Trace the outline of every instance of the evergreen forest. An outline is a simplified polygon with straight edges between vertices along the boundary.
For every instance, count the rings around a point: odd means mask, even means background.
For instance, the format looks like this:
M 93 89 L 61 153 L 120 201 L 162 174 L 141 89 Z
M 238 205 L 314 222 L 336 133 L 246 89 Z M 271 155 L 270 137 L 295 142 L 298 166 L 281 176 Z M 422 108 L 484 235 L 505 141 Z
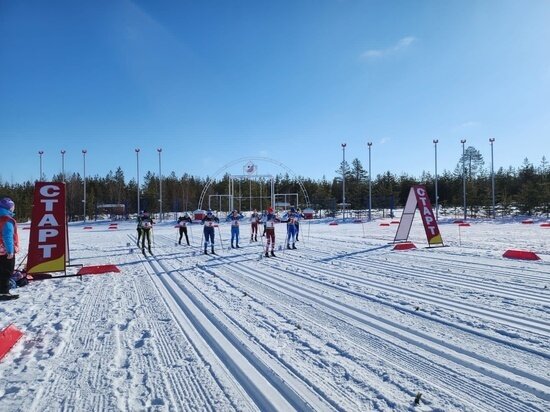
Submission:
M 464 186 L 466 190 L 467 217 L 491 217 L 493 198 L 493 183 L 496 217 L 519 215 L 548 217 L 550 210 L 550 166 L 545 157 L 536 165 L 526 159 L 517 167 L 500 168 L 491 173 L 478 150 L 473 147 L 468 147 L 454 169 L 439 172 L 437 178 L 438 202 L 441 214 L 463 215 Z M 418 177 L 405 174 L 397 175 L 389 171 L 369 178 L 367 171 L 360 160 L 356 158 L 349 163 L 345 161 L 338 165 L 331 180 L 324 178 L 318 180 L 281 174 L 274 177 L 275 192 L 279 194 L 294 194 L 289 204 L 303 208 L 308 206 L 317 211 L 323 211 L 320 216 L 333 215 L 342 208 L 343 191 L 342 176 L 345 175 L 345 197 L 346 209 L 353 210 L 357 217 L 363 217 L 369 207 L 369 192 L 371 210 L 391 216 L 393 209 L 404 207 L 411 185 L 425 184 L 434 207 L 436 181 L 434 173 L 424 172 Z M 224 197 L 228 194 L 229 174 L 211 182 L 208 177 L 191 176 L 185 173 L 179 177 L 174 171 L 160 179 L 158 175 L 148 170 L 140 184 L 140 209 L 157 214 L 161 208 L 163 213 L 190 211 L 211 206 L 213 210 L 228 211 L 228 204 Z M 93 219 L 106 214 L 116 214 L 118 218 L 128 218 L 138 211 L 137 183 L 135 178 L 128 179 L 120 167 L 104 176 L 86 176 L 86 196 L 84 196 L 83 176 L 78 173 L 51 176 L 51 181 L 66 181 L 67 213 L 71 221 L 83 219 L 84 207 L 82 200 L 86 199 L 86 219 Z M 234 207 L 244 211 L 254 209 L 263 210 L 269 207 L 270 181 L 258 179 L 241 179 L 233 182 L 234 192 Z M 16 216 L 19 221 L 30 219 L 35 181 L 15 184 L 0 181 L 0 196 L 10 196 L 16 203 Z M 125 205 L 121 208 L 108 210 L 102 205 Z M 201 194 L 209 182 L 208 188 L 200 205 Z M 301 187 L 307 191 L 308 205 Z M 162 206 L 159 200 L 162 188 Z

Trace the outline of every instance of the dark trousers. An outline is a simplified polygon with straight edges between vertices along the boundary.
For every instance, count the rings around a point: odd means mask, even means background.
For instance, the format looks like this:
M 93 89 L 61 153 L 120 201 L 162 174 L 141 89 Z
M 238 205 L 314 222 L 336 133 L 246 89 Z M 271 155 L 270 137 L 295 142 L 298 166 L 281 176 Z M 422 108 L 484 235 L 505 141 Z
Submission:
M 145 247 L 145 240 L 147 239 L 148 248 L 150 249 L 151 248 L 150 229 L 142 229 L 142 249 L 146 248 Z
M 14 271 L 15 267 L 15 255 L 12 259 L 8 259 L 6 255 L 0 256 L 0 294 L 9 294 L 9 284 L 10 278 Z
M 205 250 L 210 242 L 212 249 L 214 248 L 214 228 L 212 227 L 207 227 L 205 228 L 204 229 L 204 246 Z
M 186 241 L 188 246 L 190 244 L 187 232 L 187 227 L 180 227 L 179 230 L 179 238 L 178 243 L 181 244 L 181 242 L 183 235 L 185 235 Z

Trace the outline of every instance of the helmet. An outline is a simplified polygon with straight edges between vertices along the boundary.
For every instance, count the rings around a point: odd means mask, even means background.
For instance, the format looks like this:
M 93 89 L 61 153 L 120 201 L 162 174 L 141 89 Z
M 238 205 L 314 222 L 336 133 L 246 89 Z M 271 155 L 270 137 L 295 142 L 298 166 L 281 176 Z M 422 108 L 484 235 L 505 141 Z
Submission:
M 290 212 L 296 212 L 296 209 L 293 207 L 291 207 Z
M 207 215 L 212 215 L 212 212 L 209 208 L 207 211 Z
M 15 208 L 15 204 L 12 199 L 8 198 L 10 197 L 5 197 L 1 199 L 0 200 L 0 207 L 8 210 L 12 210 L 12 208 Z

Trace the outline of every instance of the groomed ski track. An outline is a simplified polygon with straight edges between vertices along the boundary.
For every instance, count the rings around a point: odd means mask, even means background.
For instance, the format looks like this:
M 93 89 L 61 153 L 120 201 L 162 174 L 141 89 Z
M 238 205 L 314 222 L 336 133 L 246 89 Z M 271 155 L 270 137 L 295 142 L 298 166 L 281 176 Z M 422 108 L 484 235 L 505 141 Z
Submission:
M 309 241 L 298 243 L 299 250 L 276 250 L 277 258 L 262 258 L 260 243 L 246 244 L 239 249 L 222 250 L 218 247 L 217 256 L 203 256 L 197 248 L 165 260 L 162 249 L 172 250 L 173 240 L 157 237 L 157 254 L 146 257 L 159 290 L 173 301 L 172 310 L 176 317 L 186 315 L 180 322 L 184 330 L 192 326 L 204 342 L 194 344 L 203 357 L 214 363 L 212 356 L 220 366 L 233 376 L 253 403 L 262 410 L 356 410 L 360 408 L 385 410 L 408 404 L 416 392 L 430 393 L 432 387 L 449 396 L 432 404 L 443 409 L 530 411 L 541 410 L 550 400 L 549 354 L 547 350 L 538 348 L 538 342 L 548 341 L 550 321 L 494 308 L 481 308 L 436 294 L 415 291 L 416 287 L 388 282 L 394 276 L 416 276 L 418 281 L 446 283 L 449 288 L 463 288 L 471 294 L 498 293 L 504 300 L 549 305 L 548 293 L 517 287 L 495 287 L 491 281 L 427 272 L 421 274 L 400 262 L 398 254 L 388 255 L 388 248 L 378 247 L 373 256 L 348 246 L 333 254 L 308 247 Z M 269 336 L 269 320 L 274 318 L 289 325 L 288 339 L 276 337 L 284 350 L 274 349 L 271 340 L 262 341 L 258 328 Z M 528 334 L 527 342 L 519 343 L 498 332 L 501 324 Z M 336 351 L 343 359 L 340 365 L 323 365 L 322 353 L 326 350 Z M 505 343 L 508 362 L 495 361 L 492 356 L 497 344 L 500 351 Z M 395 375 L 380 382 L 384 364 L 392 364 Z M 341 337 L 326 348 L 318 347 L 332 333 Z M 242 299 L 255 307 L 253 313 L 242 312 Z M 476 272 L 475 266 L 464 263 L 455 270 Z M 434 251 L 420 251 L 420 262 L 429 260 Z M 462 349 L 462 341 L 471 341 L 479 350 Z M 536 266 L 527 275 L 543 277 Z M 370 393 L 377 396 L 362 397 L 366 382 Z M 346 269 L 339 268 L 339 260 L 346 255 Z M 481 331 L 473 326 L 481 323 L 489 325 Z M 349 382 L 342 386 L 333 384 L 344 378 Z M 292 347 L 291 355 L 285 353 Z
M 538 262 L 505 260 L 484 238 L 493 227 L 474 228 L 460 240 L 447 235 L 449 247 L 425 248 L 412 228 L 418 249 L 404 252 L 392 251 L 390 232 L 382 232 L 378 224 L 329 226 L 325 224 L 303 224 L 296 251 L 284 248 L 285 224 L 276 225 L 277 239 L 276 257 L 263 257 L 265 237 L 250 243 L 248 225 L 241 227 L 240 249 L 230 249 L 228 224 L 216 229 L 216 255 L 203 255 L 200 226 L 189 227 L 192 246 L 177 245 L 177 229 L 167 223 L 154 227 L 152 253 L 136 248 L 135 225 L 128 221 L 113 232 L 100 224 L 85 232 L 78 226 L 70 229 L 72 255 L 75 264 L 116 264 L 122 272 L 38 282 L 21 291 L 22 306 L 2 306 L 3 317 L 19 324 L 25 335 L 0 365 L 0 403 L 2 411 L 118 411 L 505 411 L 540 412 L 550 410 L 550 258 Z M 517 247 L 545 249 L 549 239 L 533 235 Z

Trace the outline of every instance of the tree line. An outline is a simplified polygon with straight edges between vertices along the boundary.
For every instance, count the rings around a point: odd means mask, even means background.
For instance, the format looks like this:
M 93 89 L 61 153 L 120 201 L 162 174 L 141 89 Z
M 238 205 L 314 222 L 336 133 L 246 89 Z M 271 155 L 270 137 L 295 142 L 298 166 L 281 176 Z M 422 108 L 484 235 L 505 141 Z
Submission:
M 369 192 L 372 210 L 382 210 L 389 213 L 405 205 L 411 185 L 425 184 L 432 202 L 435 206 L 435 175 L 431 172 L 423 172 L 419 178 L 406 174 L 396 175 L 389 171 L 372 177 L 369 182 L 368 174 L 360 160 L 356 158 L 349 163 L 343 160 L 335 171 L 335 176 L 330 180 L 324 177 L 318 180 L 281 174 L 274 177 L 275 191 L 279 194 L 299 194 L 287 198 L 293 205 L 303 208 L 307 206 L 333 214 L 342 208 L 342 176 L 345 176 L 345 194 L 346 208 L 364 216 L 369 206 Z M 209 178 L 193 176 L 186 173 L 179 177 L 173 172 L 159 180 L 159 176 L 150 171 L 145 174 L 139 193 L 140 209 L 155 213 L 178 212 L 195 210 L 199 205 L 199 200 L 206 185 L 211 183 L 204 197 L 202 208 L 207 208 L 212 200 L 212 209 L 228 210 L 227 198 L 230 174 L 211 182 Z M 104 176 L 86 177 L 86 197 L 84 191 L 83 178 L 78 172 L 65 176 L 67 205 L 67 213 L 70 220 L 82 220 L 84 211 L 83 202 L 86 198 L 87 219 L 92 219 L 101 214 L 117 214 L 124 218 L 138 211 L 138 186 L 135 178 L 126 182 L 124 172 L 120 167 Z M 494 191 L 497 216 L 522 215 L 543 215 L 548 217 L 550 210 L 550 166 L 544 155 L 539 165 L 534 165 L 526 158 L 519 167 L 500 168 L 494 171 Z M 466 187 L 467 214 L 471 217 L 491 216 L 493 195 L 491 171 L 486 167 L 481 153 L 473 147 L 468 147 L 458 161 L 455 170 L 445 170 L 437 175 L 438 203 L 443 213 L 453 211 L 460 216 L 463 212 L 464 182 Z M 263 210 L 269 206 L 270 181 L 241 179 L 233 181 L 234 193 L 234 207 L 244 210 L 254 209 Z M 17 218 L 22 221 L 30 219 L 33 199 L 34 182 L 11 184 L 0 181 L 0 196 L 10 196 L 16 203 Z M 298 178 L 307 192 L 310 204 L 305 205 L 305 197 Z M 123 209 L 104 208 L 103 205 L 124 205 Z M 53 175 L 51 181 L 63 181 L 63 175 Z M 162 182 L 162 206 L 159 198 Z M 294 205 L 296 197 L 299 204 Z

